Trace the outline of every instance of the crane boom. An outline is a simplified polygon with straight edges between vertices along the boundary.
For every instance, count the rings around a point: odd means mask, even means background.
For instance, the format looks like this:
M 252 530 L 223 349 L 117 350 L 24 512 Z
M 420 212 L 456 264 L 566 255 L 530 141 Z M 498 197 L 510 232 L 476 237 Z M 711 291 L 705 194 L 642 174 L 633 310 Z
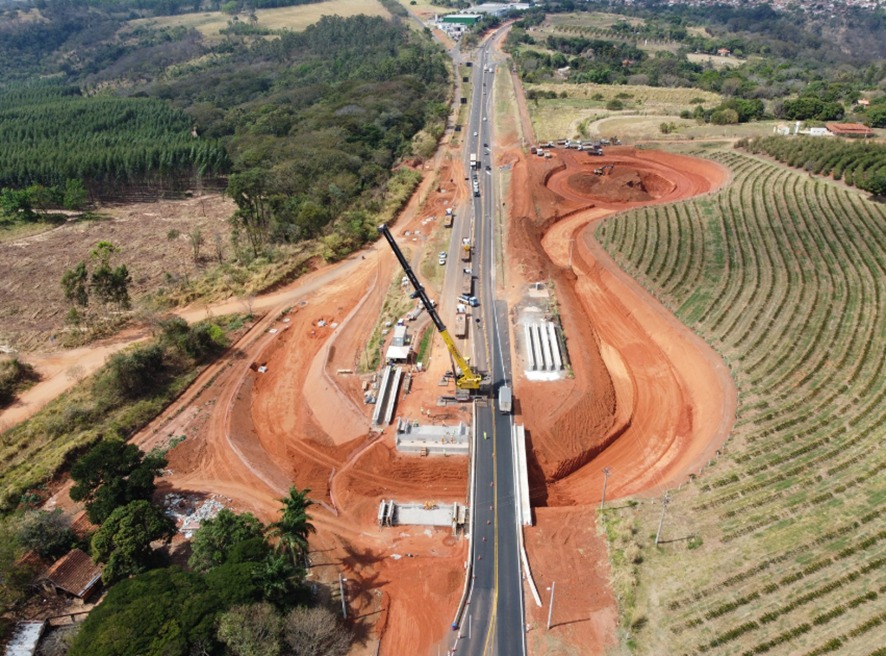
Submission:
M 456 345 L 405 257 L 393 237 L 385 223 L 378 226 L 378 230 L 386 239 L 398 260 L 415 291 L 424 306 L 441 336 L 454 362 L 461 372 L 461 376 L 456 379 L 456 386 L 461 389 L 476 390 L 480 389 L 483 379 L 481 375 L 475 371 L 457 349 Z

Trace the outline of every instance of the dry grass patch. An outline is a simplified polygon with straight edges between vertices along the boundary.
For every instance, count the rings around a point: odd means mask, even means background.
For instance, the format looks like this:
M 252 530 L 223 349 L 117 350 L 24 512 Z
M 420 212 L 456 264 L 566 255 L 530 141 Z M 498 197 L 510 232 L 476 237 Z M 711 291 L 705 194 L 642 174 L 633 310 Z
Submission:
M 545 26 L 560 27 L 578 27 L 585 28 L 589 27 L 607 29 L 618 23 L 625 22 L 633 26 L 643 25 L 645 20 L 622 15 L 599 12 L 583 13 L 577 14 L 557 14 L 548 16 L 544 24 Z
M 736 68 L 746 63 L 746 60 L 729 57 L 699 53 L 687 53 L 686 57 L 690 62 L 704 64 L 709 62 L 714 68 L 719 70 L 727 68 Z
M 390 13 L 376 0 L 327 0 L 321 3 L 257 10 L 258 26 L 273 29 L 285 29 L 300 31 L 319 21 L 322 16 L 329 15 L 348 17 L 362 14 L 372 16 L 390 17 Z M 155 18 L 134 20 L 129 23 L 133 26 L 149 26 L 158 28 L 175 27 L 181 26 L 198 30 L 205 38 L 219 37 L 221 30 L 227 27 L 232 17 L 223 12 L 200 12 Z

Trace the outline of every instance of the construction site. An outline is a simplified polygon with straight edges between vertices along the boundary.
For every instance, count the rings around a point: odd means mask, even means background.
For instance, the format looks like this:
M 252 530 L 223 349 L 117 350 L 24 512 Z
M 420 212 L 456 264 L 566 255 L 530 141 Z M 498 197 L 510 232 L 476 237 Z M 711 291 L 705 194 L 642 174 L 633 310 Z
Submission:
M 435 230 L 448 231 L 442 223 L 425 225 L 421 216 L 448 216 L 473 196 L 457 143 L 444 142 L 431 164 L 433 168 L 392 228 L 370 248 L 333 265 L 320 266 L 288 286 L 256 300 L 254 311 L 262 317 L 235 347 L 236 356 L 210 365 L 176 402 L 133 439 L 145 452 L 177 440 L 158 488 L 161 495 L 210 490 L 229 507 L 272 522 L 290 486 L 310 490 L 317 534 L 311 538 L 311 582 L 331 588 L 342 574 L 350 581 L 346 603 L 366 638 L 351 654 L 431 654 L 448 633 L 448 619 L 464 591 L 471 509 L 468 489 L 471 442 L 475 439 L 471 403 L 485 382 L 462 351 L 477 334 L 472 304 L 446 299 L 440 305 L 452 318 L 450 335 L 412 269 L 428 258 L 436 267 Z M 623 473 L 609 482 L 608 498 L 660 490 L 689 476 L 725 439 L 734 405 L 734 388 L 718 357 L 621 271 L 592 238 L 595 225 L 616 210 L 708 193 L 726 182 L 727 172 L 712 162 L 618 145 L 595 157 L 577 150 L 548 148 L 548 158 L 528 155 L 514 130 L 496 135 L 495 164 L 511 171 L 497 298 L 520 311 L 506 314 L 514 354 L 515 442 L 526 482 L 518 496 L 529 567 L 539 581 L 564 581 L 556 590 L 583 615 L 564 619 L 563 644 L 597 646 L 581 653 L 601 654 L 613 640 L 617 616 L 602 539 L 594 533 L 584 501 L 598 493 L 606 466 Z M 464 297 L 476 293 L 476 258 L 468 241 L 449 265 L 461 267 L 458 285 Z M 405 312 L 379 324 L 389 293 L 423 296 Z M 372 335 L 386 330 L 375 368 L 364 366 Z M 424 363 L 417 358 L 416 344 L 426 330 L 434 331 Z M 529 604 L 527 625 L 543 624 L 542 610 Z M 205 316 L 206 308 L 191 308 L 182 315 L 194 319 Z M 522 106 L 523 134 L 532 131 Z M 580 569 L 588 574 L 580 582 L 571 575 Z M 220 315 L 228 307 L 221 303 L 210 311 Z M 411 285 L 396 285 L 405 272 Z M 561 548 L 579 541 L 582 550 Z

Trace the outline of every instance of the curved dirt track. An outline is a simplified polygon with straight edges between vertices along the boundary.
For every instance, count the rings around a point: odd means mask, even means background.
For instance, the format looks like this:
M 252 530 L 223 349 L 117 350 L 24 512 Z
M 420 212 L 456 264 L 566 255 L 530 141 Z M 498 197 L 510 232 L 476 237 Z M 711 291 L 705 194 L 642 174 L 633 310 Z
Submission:
M 604 466 L 611 470 L 606 493 L 611 498 L 644 492 L 654 493 L 681 482 L 708 460 L 727 436 L 734 417 L 736 397 L 730 375 L 721 358 L 616 266 L 592 236 L 597 224 L 615 211 L 646 204 L 671 202 L 716 190 L 728 179 L 728 172 L 713 163 L 658 151 L 611 147 L 602 158 L 574 151 L 557 150 L 553 162 L 531 158 L 525 162 L 527 180 L 542 216 L 522 221 L 535 225 L 541 248 L 537 265 L 555 280 L 568 342 L 596 349 L 599 359 L 570 348 L 575 375 L 572 380 L 556 383 L 572 402 L 544 413 L 526 412 L 536 463 L 532 484 L 534 498 L 543 505 L 573 505 L 600 496 Z M 548 383 L 524 383 L 518 391 L 527 410 L 541 404 L 534 397 L 548 394 Z M 530 230 L 513 230 L 511 247 L 519 251 L 532 250 Z M 594 176 L 592 170 L 605 164 L 615 164 L 606 174 Z M 586 183 L 582 175 L 600 179 L 600 185 Z M 592 193 L 609 182 L 602 198 Z M 526 206 L 525 200 L 514 198 L 515 207 Z M 587 408 L 597 408 L 596 416 L 588 417 Z

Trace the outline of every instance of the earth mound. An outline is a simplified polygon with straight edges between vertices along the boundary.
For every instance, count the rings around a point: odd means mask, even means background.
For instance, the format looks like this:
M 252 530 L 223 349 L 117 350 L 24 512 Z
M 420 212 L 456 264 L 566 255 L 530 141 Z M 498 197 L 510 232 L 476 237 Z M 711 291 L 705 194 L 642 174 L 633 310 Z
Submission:
M 576 172 L 567 178 L 567 185 L 574 194 L 608 202 L 641 202 L 653 200 L 663 197 L 675 189 L 674 183 L 655 173 L 625 166 L 615 166 L 610 169 L 603 169 L 602 173 L 586 170 Z

